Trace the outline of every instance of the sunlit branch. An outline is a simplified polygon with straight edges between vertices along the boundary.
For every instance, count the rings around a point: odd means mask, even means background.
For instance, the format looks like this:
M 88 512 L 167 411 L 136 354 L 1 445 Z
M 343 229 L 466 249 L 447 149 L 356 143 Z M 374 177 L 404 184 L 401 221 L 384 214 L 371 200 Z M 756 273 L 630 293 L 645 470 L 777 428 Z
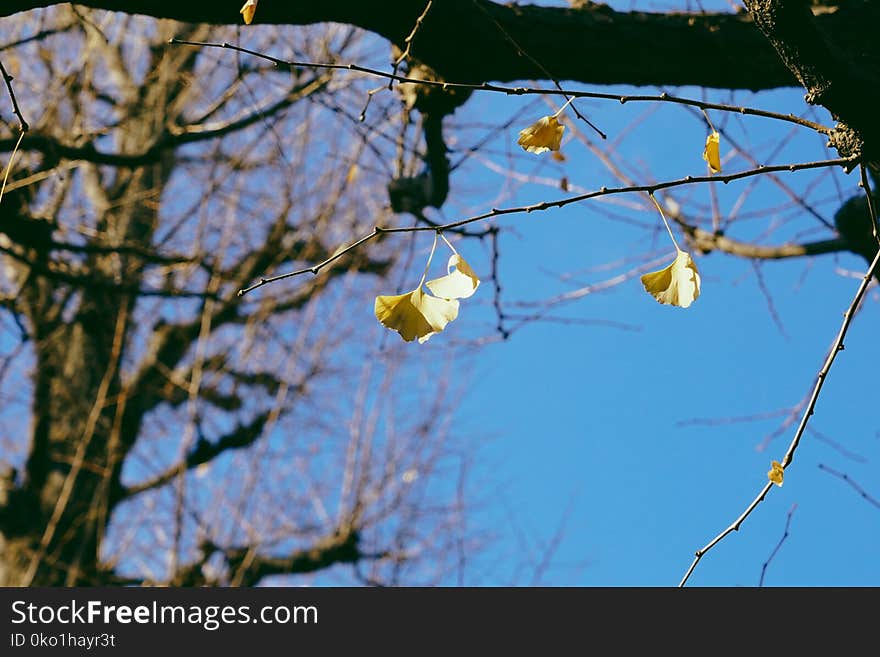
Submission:
M 693 245 L 700 251 L 705 252 L 718 251 L 740 257 L 761 260 L 773 260 L 841 252 L 850 250 L 848 244 L 844 238 L 835 238 L 799 244 L 784 244 L 776 246 L 753 244 L 736 240 L 685 224 L 677 219 L 677 222 L 689 236 Z

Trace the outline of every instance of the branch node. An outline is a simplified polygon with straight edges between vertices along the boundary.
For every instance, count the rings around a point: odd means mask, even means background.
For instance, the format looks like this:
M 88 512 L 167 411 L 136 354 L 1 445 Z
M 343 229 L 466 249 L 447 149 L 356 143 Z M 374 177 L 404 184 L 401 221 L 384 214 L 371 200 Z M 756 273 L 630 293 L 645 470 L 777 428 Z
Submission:
M 831 132 L 828 144 L 830 148 L 835 148 L 842 157 L 849 158 L 859 158 L 863 156 L 865 144 L 863 139 L 859 133 L 844 123 L 839 122 Z

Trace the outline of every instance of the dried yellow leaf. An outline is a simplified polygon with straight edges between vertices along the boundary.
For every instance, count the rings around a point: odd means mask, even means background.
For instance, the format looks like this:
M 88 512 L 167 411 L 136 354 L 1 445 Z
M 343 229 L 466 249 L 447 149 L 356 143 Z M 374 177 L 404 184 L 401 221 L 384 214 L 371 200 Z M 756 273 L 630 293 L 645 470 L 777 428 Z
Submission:
M 641 276 L 641 281 L 646 291 L 661 303 L 687 308 L 700 294 L 700 276 L 693 260 L 689 254 L 681 250 L 677 250 L 676 258 L 670 265 L 659 271 L 647 273 Z
M 707 136 L 706 142 L 703 154 L 703 158 L 708 164 L 710 169 L 713 173 L 717 173 L 721 172 L 720 153 L 720 134 L 714 131 Z
M 239 12 L 243 15 L 244 21 L 247 25 L 251 24 L 258 4 L 258 0 L 247 0 Z
M 437 297 L 448 299 L 458 299 L 467 298 L 473 295 L 480 283 L 479 279 L 465 260 L 459 254 L 454 254 L 448 259 L 448 275 L 426 282 L 426 287 Z
M 443 299 L 427 295 L 419 288 L 401 295 L 377 296 L 374 305 L 374 312 L 379 322 L 388 328 L 397 331 L 405 341 L 409 342 L 417 338 L 420 343 L 427 341 L 431 335 L 441 332 L 449 322 L 458 316 L 459 301 L 452 299 Z
M 545 116 L 530 126 L 520 131 L 517 143 L 523 147 L 526 151 L 538 154 L 549 151 L 559 151 L 565 126 L 561 124 L 555 116 Z
M 767 474 L 769 480 L 773 483 L 780 487 L 783 485 L 784 471 L 782 465 L 776 461 L 771 461 L 771 468 Z

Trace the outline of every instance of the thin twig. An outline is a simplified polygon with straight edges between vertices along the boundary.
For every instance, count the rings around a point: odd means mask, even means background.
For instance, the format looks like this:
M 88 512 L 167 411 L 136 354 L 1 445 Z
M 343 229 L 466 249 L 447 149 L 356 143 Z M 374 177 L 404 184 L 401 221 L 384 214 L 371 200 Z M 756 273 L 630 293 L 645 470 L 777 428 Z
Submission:
M 496 329 L 503 340 L 510 338 L 510 332 L 505 326 L 505 321 L 506 315 L 503 308 L 501 298 L 502 288 L 499 275 L 500 249 L 499 244 L 499 231 L 497 227 L 492 227 L 490 230 L 492 254 L 491 259 L 491 265 L 492 279 L 494 287 L 493 306 L 496 314 L 497 322 Z
M 805 211 L 812 215 L 828 229 L 834 231 L 835 229 L 832 223 L 820 214 L 802 198 L 798 195 L 776 176 L 771 174 L 767 177 L 776 185 L 792 200 Z M 759 164 L 749 153 L 747 149 L 741 147 L 734 138 L 732 138 L 729 131 L 722 127 L 720 133 L 726 142 L 735 148 L 739 155 L 745 159 L 753 166 Z M 768 157 L 772 157 L 782 149 L 786 142 L 781 140 L 778 147 L 773 149 L 773 153 Z M 732 217 L 728 217 L 727 221 L 732 220 Z
M 873 236 L 880 245 L 880 231 L 878 231 L 877 211 L 874 202 L 872 191 L 870 186 L 867 172 L 867 168 L 863 162 L 860 166 L 860 177 L 861 175 L 860 185 L 865 191 L 869 213 L 872 219 L 872 228 Z
M 14 78 L 10 75 L 7 72 L 1 61 L 0 62 L 0 72 L 1 73 L 9 93 L 13 107 L 13 111 L 19 120 L 19 129 L 23 134 L 29 130 L 29 126 L 27 122 L 24 118 L 21 112 L 11 83 Z
M 336 64 L 312 62 L 288 61 L 228 43 L 202 42 L 171 38 L 168 43 L 174 45 L 185 45 L 229 49 L 258 57 L 271 62 L 277 66 L 287 68 L 318 68 L 354 71 L 399 82 L 438 87 L 493 92 L 519 96 L 532 95 L 560 95 L 565 97 L 613 100 L 624 104 L 630 102 L 665 102 L 746 115 L 758 116 L 793 123 L 826 135 L 831 134 L 832 129 L 821 124 L 790 114 L 785 114 L 747 107 L 715 103 L 671 95 L 664 92 L 658 95 L 625 95 L 574 90 L 561 88 L 513 87 L 484 83 L 479 84 L 451 82 L 411 78 L 355 64 Z
M 849 306 L 845 312 L 842 324 L 822 367 L 817 376 L 816 382 L 793 438 L 781 462 L 782 469 L 786 469 L 793 460 L 793 456 L 810 419 L 814 413 L 815 406 L 822 388 L 832 365 L 838 353 L 844 350 L 844 339 L 858 307 L 874 276 L 880 268 L 880 250 L 878 250 L 862 280 Z M 694 559 L 678 586 L 683 587 L 699 562 L 707 552 L 730 533 L 738 530 L 742 523 L 764 498 L 774 484 L 769 481 L 757 496 L 734 522 L 714 538 L 706 546 L 696 551 Z M 872 214 L 872 221 L 876 223 L 877 219 L 873 212 L 873 204 L 869 204 Z
M 840 158 L 836 159 L 784 165 L 762 166 L 748 170 L 725 175 L 699 176 L 687 176 L 681 179 L 647 185 L 612 188 L 603 187 L 595 191 L 555 201 L 546 201 L 532 205 L 509 208 L 494 208 L 488 212 L 450 223 L 435 225 L 419 225 L 403 227 L 374 227 L 371 233 L 342 248 L 329 258 L 318 264 L 270 278 L 264 278 L 252 286 L 239 290 L 238 295 L 242 296 L 266 284 L 307 273 L 316 274 L 324 267 L 350 251 L 384 233 L 403 233 L 429 231 L 440 232 L 456 229 L 469 224 L 499 216 L 520 213 L 527 213 L 561 207 L 593 198 L 615 194 L 637 192 L 647 192 L 651 194 L 659 190 L 696 183 L 723 183 L 775 171 L 795 171 L 822 167 L 855 165 L 855 158 Z
M 413 41 L 424 20 L 432 6 L 434 0 L 428 0 L 425 8 L 418 18 L 410 34 L 406 37 L 404 41 L 406 45 L 405 49 L 401 54 L 394 62 L 392 72 L 393 75 L 397 75 L 400 64 L 411 55 L 411 50 Z M 393 87 L 394 79 L 389 80 L 388 88 L 390 91 Z
M 474 6 L 482 12 L 496 27 L 501 33 L 514 47 L 517 55 L 522 56 L 526 58 L 542 71 L 543 75 L 551 80 L 559 91 L 564 91 L 558 80 L 536 59 L 524 50 L 516 40 L 508 33 L 497 19 L 491 15 L 487 8 L 476 0 L 472 0 Z M 596 132 L 603 140 L 607 139 L 607 135 L 582 114 L 573 104 L 572 109 L 576 116 Z M 567 104 L 574 99 L 566 96 Z
M 757 284 L 760 291 L 765 298 L 770 316 L 780 333 L 786 340 L 789 339 L 788 333 L 777 310 L 770 291 L 764 280 L 762 272 L 758 262 L 753 258 L 750 262 L 755 274 Z
M 787 171 L 792 172 L 801 170 L 837 166 L 853 166 L 856 162 L 856 158 L 839 158 L 805 163 L 766 166 L 760 165 L 756 168 L 725 175 L 699 176 L 687 176 L 680 179 L 645 185 L 638 185 L 614 188 L 603 187 L 595 191 L 555 201 L 546 201 L 532 205 L 501 209 L 494 208 L 489 212 L 458 221 L 445 224 L 437 227 L 438 230 L 448 230 L 496 216 L 518 213 L 528 213 L 560 207 L 597 197 L 623 193 L 642 192 L 653 193 L 660 190 L 697 183 L 725 183 L 770 172 Z M 414 228 L 384 228 L 383 232 L 410 232 L 416 230 L 434 230 L 427 227 L 416 227 Z
M 820 470 L 822 470 L 841 479 L 858 492 L 860 496 L 871 504 L 880 509 L 880 500 L 873 497 L 868 493 L 858 484 L 854 481 L 845 473 L 840 472 L 820 463 L 818 466 Z
M 789 535 L 790 526 L 793 514 L 797 507 L 797 505 L 793 504 L 787 515 L 784 531 L 782 536 L 765 563 L 763 564 L 759 581 L 758 586 L 762 588 L 767 568 Z
M 326 266 L 359 246 L 371 240 L 386 231 L 376 226 L 371 233 L 338 251 L 327 259 L 316 265 L 270 278 L 263 278 L 257 283 L 247 288 L 242 289 L 237 292 L 239 297 L 244 295 L 255 289 L 267 284 L 306 273 L 316 274 Z
M 867 463 L 868 459 L 862 454 L 851 451 L 843 446 L 840 442 L 820 431 L 814 427 L 808 427 L 808 433 L 818 440 L 825 443 L 844 457 L 858 463 Z
M 13 78 L 6 70 L 0 60 L 0 74 L 3 78 L 5 83 L 13 106 L 13 110 L 19 121 L 19 136 L 11 155 L 0 188 L 0 200 L 1 202 L 6 186 L 7 182 L 16 154 L 25 134 L 29 130 L 29 126 L 22 114 L 15 95 L 12 85 Z

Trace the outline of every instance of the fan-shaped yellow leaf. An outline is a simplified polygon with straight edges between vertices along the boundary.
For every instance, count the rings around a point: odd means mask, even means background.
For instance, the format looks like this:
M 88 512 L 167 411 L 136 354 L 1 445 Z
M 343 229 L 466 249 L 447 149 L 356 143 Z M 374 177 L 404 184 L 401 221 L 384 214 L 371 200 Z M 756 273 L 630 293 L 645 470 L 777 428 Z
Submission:
M 454 254 L 448 260 L 448 275 L 426 282 L 426 287 L 437 297 L 448 299 L 456 299 L 467 298 L 473 295 L 480 283 L 479 279 L 465 260 L 459 254 Z
M 240 11 L 243 16 L 245 23 L 249 25 L 252 21 L 257 7 L 258 0 L 248 0 L 243 6 Z
M 530 126 L 520 131 L 517 143 L 523 147 L 526 151 L 538 154 L 543 152 L 559 150 L 565 126 L 561 124 L 555 116 L 545 116 Z
M 720 134 L 714 131 L 707 136 L 706 142 L 703 154 L 703 158 L 708 164 L 711 171 L 715 173 L 721 172 L 720 153 Z
M 700 294 L 700 276 L 693 260 L 688 253 L 678 250 L 674 261 L 664 269 L 642 275 L 641 280 L 646 290 L 661 303 L 687 308 Z
M 441 332 L 449 322 L 457 317 L 459 305 L 458 300 L 442 299 L 424 294 L 420 287 L 410 292 L 399 295 L 377 296 L 374 305 L 374 312 L 378 320 L 389 329 L 397 331 L 405 341 L 409 342 L 417 338 L 421 344 L 435 333 Z
M 778 486 L 783 486 L 784 470 L 780 463 L 776 461 L 771 461 L 771 468 L 767 474 L 769 480 Z

